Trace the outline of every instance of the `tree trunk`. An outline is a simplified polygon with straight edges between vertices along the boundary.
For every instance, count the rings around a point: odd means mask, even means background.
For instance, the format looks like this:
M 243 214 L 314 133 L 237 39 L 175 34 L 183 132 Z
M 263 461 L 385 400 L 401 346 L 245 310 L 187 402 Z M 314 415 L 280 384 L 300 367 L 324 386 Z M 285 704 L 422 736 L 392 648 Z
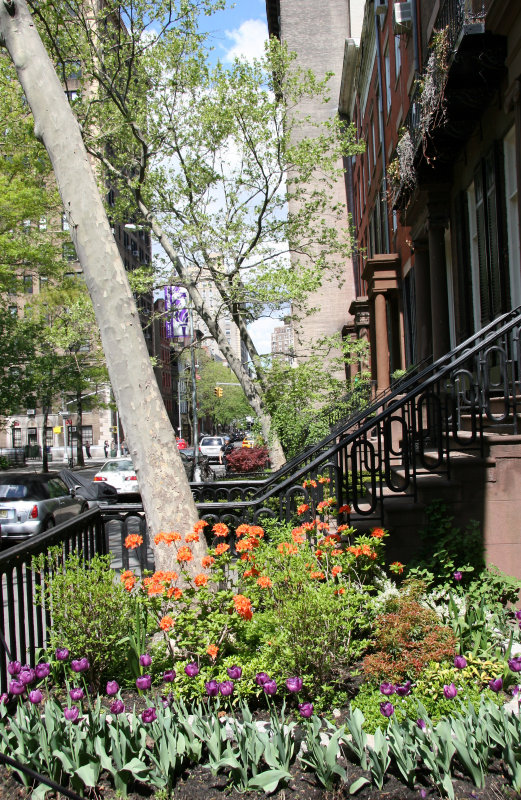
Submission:
M 47 409 L 50 403 L 44 407 L 43 416 L 42 445 L 42 472 L 44 473 L 48 472 L 48 463 L 49 463 L 47 447 L 46 442 L 46 432 L 48 420 L 48 416 Z
M 35 121 L 35 131 L 50 156 L 72 237 L 94 308 L 113 389 L 139 482 L 151 539 L 159 532 L 176 530 L 186 534 L 199 518 L 177 447 L 174 434 L 161 398 L 142 333 L 137 310 L 122 262 L 103 205 L 79 128 L 63 89 L 36 29 L 25 0 L 4 0 L 0 5 L 0 37 L 13 62 Z M 155 552 L 157 569 L 169 568 L 175 553 L 161 545 Z M 200 557 L 205 548 L 202 542 L 195 554 Z

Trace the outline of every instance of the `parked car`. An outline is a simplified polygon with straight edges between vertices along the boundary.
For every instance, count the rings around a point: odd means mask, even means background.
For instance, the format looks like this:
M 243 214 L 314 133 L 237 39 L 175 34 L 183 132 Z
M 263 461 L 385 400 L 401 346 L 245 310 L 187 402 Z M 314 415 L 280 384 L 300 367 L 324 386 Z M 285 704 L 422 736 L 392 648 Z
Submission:
M 210 463 L 219 463 L 221 454 L 221 449 L 225 443 L 224 436 L 203 436 L 199 443 L 199 449 L 202 455 L 208 457 Z
M 177 446 L 179 450 L 182 450 L 187 448 L 188 444 L 184 438 L 176 438 L 176 440 Z
M 108 460 L 93 477 L 93 482 L 105 482 L 114 487 L 118 493 L 130 493 L 139 492 L 137 477 L 131 460 L 127 458 L 116 458 Z
M 0 475 L 0 519 L 3 545 L 22 540 L 70 519 L 86 510 L 87 506 L 85 499 L 79 496 L 74 488 L 69 488 L 57 473 L 10 473 Z
M 62 469 L 59 474 L 60 478 L 64 481 L 68 488 L 76 491 L 77 496 L 81 497 L 86 503 L 88 508 L 97 507 L 100 505 L 106 505 L 118 502 L 118 492 L 113 486 L 106 482 L 94 482 L 80 473 L 67 469 Z

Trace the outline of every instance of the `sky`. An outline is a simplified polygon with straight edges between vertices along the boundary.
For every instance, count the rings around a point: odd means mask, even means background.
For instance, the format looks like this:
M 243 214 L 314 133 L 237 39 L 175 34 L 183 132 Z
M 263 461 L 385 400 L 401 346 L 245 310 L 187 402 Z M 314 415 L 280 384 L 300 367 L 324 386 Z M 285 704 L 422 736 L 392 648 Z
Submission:
M 244 57 L 249 59 L 262 56 L 264 52 L 264 43 L 268 35 L 266 16 L 266 0 L 238 0 L 233 4 L 228 3 L 228 8 L 207 19 L 205 29 L 211 34 L 215 59 L 219 59 L 224 63 L 229 63 L 236 57 Z M 264 354 L 271 352 L 271 333 L 275 327 L 282 324 L 280 320 L 262 318 L 250 325 L 249 330 L 258 352 Z

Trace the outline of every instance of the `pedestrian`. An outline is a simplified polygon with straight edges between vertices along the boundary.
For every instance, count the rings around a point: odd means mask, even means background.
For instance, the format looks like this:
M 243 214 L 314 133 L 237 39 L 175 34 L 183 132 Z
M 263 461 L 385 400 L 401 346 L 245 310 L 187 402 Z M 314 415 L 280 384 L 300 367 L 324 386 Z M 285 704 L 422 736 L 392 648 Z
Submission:
M 90 443 L 88 442 L 86 442 L 84 446 L 85 446 L 86 455 L 89 460 L 91 457 Z
M 110 452 L 111 458 L 115 458 L 117 454 L 116 443 L 114 439 L 111 440 L 110 448 Z
M 109 448 L 109 444 L 107 440 L 105 440 L 104 443 L 104 452 L 105 458 L 108 458 Z

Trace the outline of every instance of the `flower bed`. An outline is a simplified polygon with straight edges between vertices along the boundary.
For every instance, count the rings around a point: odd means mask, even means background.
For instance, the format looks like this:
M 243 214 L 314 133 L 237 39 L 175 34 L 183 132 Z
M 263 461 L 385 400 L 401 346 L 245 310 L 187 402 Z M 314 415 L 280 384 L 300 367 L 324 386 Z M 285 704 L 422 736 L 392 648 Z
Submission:
M 325 480 L 319 518 L 291 525 L 239 526 L 232 536 L 224 523 L 212 526 L 213 546 L 195 570 L 192 546 L 208 526 L 201 520 L 186 537 L 171 531 L 156 537 L 172 549 L 174 569 L 138 577 L 123 571 L 119 586 L 104 581 L 110 570 L 102 558 L 87 572 L 72 558 L 64 570 L 52 569 L 54 554 L 48 558 L 49 579 L 45 589 L 52 607 L 61 604 L 52 633 L 52 650 L 33 668 L 12 661 L 10 690 L 0 701 L 0 750 L 73 791 L 108 798 L 118 796 L 196 797 L 211 792 L 254 792 L 313 800 L 330 791 L 363 797 L 456 796 L 461 789 L 480 797 L 503 788 L 521 793 L 520 653 L 519 630 L 521 614 L 508 607 L 520 586 L 490 570 L 474 576 L 464 563 L 442 582 L 417 570 L 405 581 L 403 564 L 395 562 L 384 570 L 386 531 L 378 527 L 361 536 L 348 523 L 349 507 L 336 510 Z M 91 582 L 106 586 L 117 612 L 106 616 L 85 601 Z M 73 611 L 82 596 L 83 625 L 69 626 L 68 603 Z M 127 547 L 140 547 L 139 537 L 129 537 Z M 114 639 L 113 619 L 120 620 L 118 639 Z M 309 510 L 303 502 L 298 509 L 301 521 Z M 29 786 L 29 778 L 20 771 L 18 779 Z M 42 785 L 31 796 L 44 797 Z

